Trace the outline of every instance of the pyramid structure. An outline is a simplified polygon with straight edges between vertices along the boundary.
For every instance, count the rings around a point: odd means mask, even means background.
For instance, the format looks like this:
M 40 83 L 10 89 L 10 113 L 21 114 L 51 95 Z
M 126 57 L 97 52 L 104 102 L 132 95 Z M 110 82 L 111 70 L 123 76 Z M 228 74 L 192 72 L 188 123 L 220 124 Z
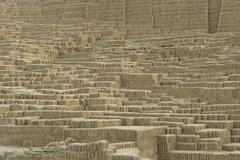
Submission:
M 0 160 L 180 160 L 240 160 L 240 18 L 240 2 L 236 0 L 0 0 Z

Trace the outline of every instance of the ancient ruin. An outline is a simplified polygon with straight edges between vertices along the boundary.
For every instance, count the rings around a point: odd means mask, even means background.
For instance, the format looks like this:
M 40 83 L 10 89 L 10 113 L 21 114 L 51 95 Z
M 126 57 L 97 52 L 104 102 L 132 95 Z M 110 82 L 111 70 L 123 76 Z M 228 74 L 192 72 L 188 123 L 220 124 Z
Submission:
M 0 160 L 240 160 L 240 4 L 240 0 L 0 0 Z

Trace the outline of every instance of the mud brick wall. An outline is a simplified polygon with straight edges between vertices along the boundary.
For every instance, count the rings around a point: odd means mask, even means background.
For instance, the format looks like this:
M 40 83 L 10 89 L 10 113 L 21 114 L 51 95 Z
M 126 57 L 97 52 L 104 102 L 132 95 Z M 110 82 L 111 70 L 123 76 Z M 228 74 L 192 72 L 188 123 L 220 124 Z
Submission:
M 84 19 L 90 22 L 93 21 L 100 21 L 113 22 L 121 26 L 125 25 L 131 30 L 133 28 L 151 29 L 146 32 L 151 32 L 151 30 L 158 30 L 158 33 L 174 33 L 183 31 L 194 30 L 209 31 L 210 33 L 228 31 L 239 31 L 240 25 L 239 15 L 240 13 L 240 2 L 233 0 L 224 1 L 222 0 L 197 0 L 193 1 L 185 0 L 121 0 L 96 0 L 90 1 L 82 0 L 78 1 L 74 0 L 41 0 L 26 0 L 22 1 L 12 0 L 8 7 L 9 8 L 8 13 L 9 18 L 21 20 L 32 23 L 52 23 L 57 24 L 66 23 L 80 23 Z
M 121 77 L 121 84 L 123 88 L 134 89 L 148 89 L 153 88 L 157 86 L 157 78 L 158 78 L 157 74 L 122 74 Z
M 17 146 L 28 147 L 41 146 L 45 146 L 49 143 L 55 141 L 59 141 L 65 138 L 63 136 L 63 128 L 61 127 L 38 126 L 0 126 L 0 133 L 1 137 L 0 142 L 3 145 L 8 145 Z
M 218 32 L 225 32 L 229 31 L 230 32 L 236 31 L 240 31 L 240 17 L 239 19 L 240 11 L 240 1 L 234 0 L 229 1 L 223 0 L 222 1 L 220 17 L 219 21 Z

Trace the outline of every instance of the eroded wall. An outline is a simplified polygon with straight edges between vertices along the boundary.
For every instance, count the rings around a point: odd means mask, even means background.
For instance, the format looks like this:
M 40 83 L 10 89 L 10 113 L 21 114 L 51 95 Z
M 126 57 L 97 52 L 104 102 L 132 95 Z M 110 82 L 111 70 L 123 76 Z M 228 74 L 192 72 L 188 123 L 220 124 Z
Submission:
M 1 6 L 9 8 L 7 12 L 9 17 L 19 20 L 36 24 L 37 23 L 69 24 L 82 23 L 86 21 L 90 22 L 95 21 L 102 21 L 113 22 L 122 27 L 123 26 L 129 28 L 141 28 L 160 31 L 160 33 L 170 33 L 194 30 L 198 30 L 207 31 L 211 33 L 227 31 L 240 31 L 240 1 L 236 0 L 159 0 L 10 0 L 1 2 Z

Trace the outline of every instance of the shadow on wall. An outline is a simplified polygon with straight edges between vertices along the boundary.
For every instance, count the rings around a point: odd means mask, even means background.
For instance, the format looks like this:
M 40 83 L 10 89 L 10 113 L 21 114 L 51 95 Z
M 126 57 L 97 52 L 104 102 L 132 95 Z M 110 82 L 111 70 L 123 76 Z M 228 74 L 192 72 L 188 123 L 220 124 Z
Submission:
M 220 15 L 222 7 L 222 0 L 208 0 L 208 21 L 209 29 L 209 33 L 214 33 L 218 32 L 218 28 L 220 17 Z

